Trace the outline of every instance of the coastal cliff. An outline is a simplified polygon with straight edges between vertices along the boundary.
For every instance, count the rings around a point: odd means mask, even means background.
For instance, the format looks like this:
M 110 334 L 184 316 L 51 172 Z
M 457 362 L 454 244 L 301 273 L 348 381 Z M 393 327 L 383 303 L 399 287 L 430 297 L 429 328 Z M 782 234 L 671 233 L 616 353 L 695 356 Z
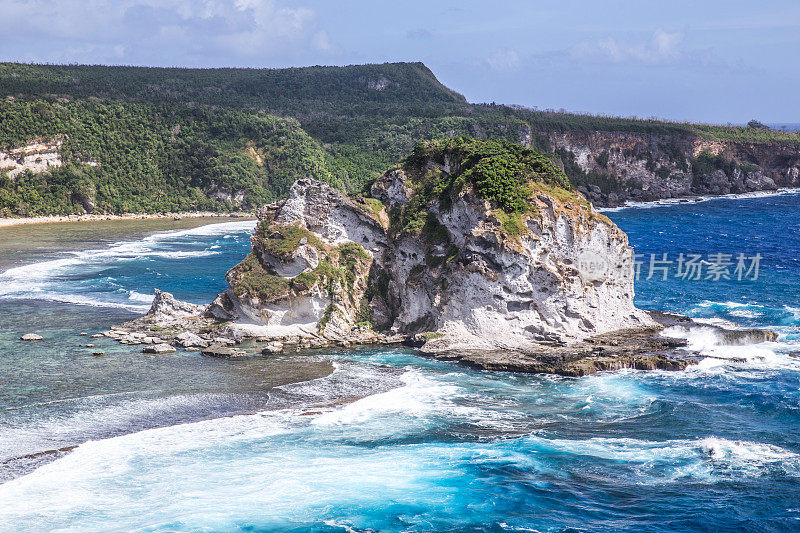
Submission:
M 400 166 L 384 174 L 369 187 L 367 196 L 347 197 L 323 183 L 307 179 L 294 183 L 287 199 L 262 209 L 249 256 L 226 275 L 230 285 L 207 311 L 216 318 L 251 324 L 261 336 L 316 335 L 337 339 L 381 333 L 417 337 L 429 352 L 457 349 L 520 349 L 546 342 L 569 343 L 614 330 L 654 325 L 651 318 L 633 306 L 633 259 L 626 235 L 572 189 L 563 173 L 544 156 L 518 145 L 460 139 L 421 144 Z
M 131 67 L 33 65 L 0 62 L 0 217 L 212 211 L 217 212 L 250 211 L 285 197 L 293 181 L 310 176 L 352 195 L 410 152 L 420 142 L 461 136 L 520 143 L 550 157 L 595 206 L 618 206 L 624 202 L 748 192 L 800 185 L 800 133 L 770 129 L 757 124 L 741 127 L 577 114 L 492 104 L 473 104 L 439 82 L 427 66 L 417 63 L 279 69 L 170 69 Z
M 146 353 L 168 353 L 180 347 L 216 357 L 240 357 L 254 349 L 266 355 L 304 349 L 399 343 L 414 346 L 427 355 L 485 369 L 579 376 L 622 368 L 681 370 L 698 360 L 685 340 L 697 330 L 725 345 L 775 340 L 775 332 L 698 324 L 683 316 L 636 309 L 633 302 L 634 263 L 626 234 L 573 189 L 563 171 L 547 157 L 516 143 L 458 138 L 419 144 L 401 163 L 367 186 L 360 195 L 345 195 L 325 183 L 308 178 L 295 181 L 287 198 L 261 208 L 248 256 L 225 275 L 229 286 L 205 307 L 185 304 L 158 290 L 150 313 L 104 334 L 127 344 L 144 344 Z
M 616 131 L 550 131 L 539 134 L 580 191 L 596 205 L 606 207 L 620 206 L 627 201 L 648 201 L 704 195 L 738 194 L 759 191 L 769 191 L 800 186 L 800 145 L 759 142 L 739 142 L 732 140 L 712 140 L 696 135 L 672 133 L 647 133 Z M 528 134 L 520 136 L 531 143 L 532 136 Z

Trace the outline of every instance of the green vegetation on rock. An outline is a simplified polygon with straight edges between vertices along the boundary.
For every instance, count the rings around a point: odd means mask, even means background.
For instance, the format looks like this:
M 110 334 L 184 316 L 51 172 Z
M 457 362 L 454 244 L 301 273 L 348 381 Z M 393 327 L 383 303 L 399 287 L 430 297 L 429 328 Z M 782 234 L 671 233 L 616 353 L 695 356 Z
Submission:
M 457 138 L 420 143 L 405 160 L 403 165 L 414 191 L 408 205 L 392 210 L 393 231 L 425 236 L 426 241 L 437 245 L 448 237 L 429 210 L 435 200 L 444 209 L 448 209 L 456 195 L 466 186 L 471 187 L 479 197 L 486 199 L 492 204 L 505 232 L 513 236 L 524 232 L 523 214 L 536 211 L 530 198 L 538 192 L 544 192 L 563 201 L 577 199 L 568 178 L 549 158 L 531 149 L 506 141 L 486 141 L 464 138 Z M 443 170 L 431 169 L 431 162 L 441 166 Z
M 277 257 L 285 258 L 291 255 L 303 244 L 308 244 L 318 249 L 324 249 L 327 247 L 321 242 L 317 236 L 305 229 L 295 225 L 277 224 L 272 224 L 260 222 L 255 231 L 255 236 L 258 240 L 260 244 L 260 248 L 268 253 Z
M 240 297 L 247 295 L 258 298 L 263 304 L 272 302 L 287 296 L 290 289 L 289 281 L 282 277 L 270 274 L 265 270 L 254 253 L 250 252 L 246 258 L 232 270 L 237 282 L 233 284 L 235 296 Z
M 347 243 L 337 246 L 326 244 L 313 233 L 299 226 L 274 223 L 267 221 L 260 221 L 254 233 L 253 249 L 243 262 L 232 269 L 228 276 L 234 286 L 237 296 L 248 294 L 267 302 L 289 295 L 292 290 L 298 293 L 308 292 L 316 287 L 321 287 L 331 298 L 346 297 L 353 292 L 359 275 L 368 273 L 368 267 L 372 259 L 362 246 L 356 243 Z M 316 267 L 291 278 L 277 276 L 268 265 L 263 264 L 259 258 L 263 255 L 272 256 L 280 260 L 287 261 L 302 245 L 308 245 L 317 250 L 319 261 Z M 345 294 L 336 294 L 342 290 Z

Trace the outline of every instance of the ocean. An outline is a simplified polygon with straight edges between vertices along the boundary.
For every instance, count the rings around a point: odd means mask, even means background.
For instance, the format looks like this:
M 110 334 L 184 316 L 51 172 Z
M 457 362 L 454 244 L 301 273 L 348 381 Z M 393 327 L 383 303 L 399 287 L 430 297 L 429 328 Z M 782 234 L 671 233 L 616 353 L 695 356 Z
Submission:
M 247 254 L 253 221 L 232 221 L 187 228 L 130 228 L 77 235 L 65 225 L 54 225 L 47 244 L 25 236 L 43 230 L 18 228 L 12 239 L 1 236 L 0 282 L 0 531 L 555 531 L 800 531 L 800 348 L 800 196 L 790 193 L 627 208 L 605 213 L 628 233 L 641 269 L 635 295 L 639 307 L 684 313 L 702 320 L 776 329 L 780 340 L 753 346 L 719 346 L 713 336 L 697 333 L 689 342 L 706 357 L 686 372 L 622 371 L 577 378 L 480 371 L 423 357 L 408 349 L 366 349 L 216 360 L 191 352 L 154 356 L 90 335 L 146 311 L 155 286 L 195 303 L 207 302 L 225 286 L 224 273 Z M 18 337 L 33 331 L 45 341 L 24 344 Z M 700 257 L 687 276 L 687 261 Z

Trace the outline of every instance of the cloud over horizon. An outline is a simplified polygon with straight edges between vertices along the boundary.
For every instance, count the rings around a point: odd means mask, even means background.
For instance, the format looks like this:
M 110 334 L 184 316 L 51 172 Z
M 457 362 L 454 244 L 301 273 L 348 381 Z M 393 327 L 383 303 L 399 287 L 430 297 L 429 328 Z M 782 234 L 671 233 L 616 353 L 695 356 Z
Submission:
M 270 62 L 289 63 L 333 52 L 335 48 L 327 32 L 319 26 L 314 8 L 304 6 L 290 6 L 274 0 L 121 0 L 113 3 L 96 0 L 67 0 L 45 1 L 0 0 L 0 30 L 3 35 L 0 51 L 8 59 L 33 62 L 123 63 L 153 65 L 217 66 L 224 64 L 243 66 L 269 66 Z M 56 46 L 44 47 L 35 46 L 39 36 L 48 36 Z
M 659 27 L 647 41 L 630 42 L 609 37 L 592 42 L 583 42 L 571 48 L 571 56 L 576 59 L 608 61 L 616 63 L 631 62 L 640 62 L 650 64 L 668 63 L 679 60 L 682 54 L 681 45 L 684 39 L 684 34 L 680 32 L 667 32 Z

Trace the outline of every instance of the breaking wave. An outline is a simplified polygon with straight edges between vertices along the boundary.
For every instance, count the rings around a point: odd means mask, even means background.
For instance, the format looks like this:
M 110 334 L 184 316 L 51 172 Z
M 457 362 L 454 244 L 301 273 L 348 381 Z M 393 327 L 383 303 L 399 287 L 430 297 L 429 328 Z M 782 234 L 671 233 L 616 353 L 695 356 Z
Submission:
M 711 201 L 716 201 L 766 198 L 778 196 L 800 194 L 800 189 L 796 188 L 781 188 L 775 191 L 759 191 L 721 195 L 704 195 L 688 197 L 672 198 L 646 202 L 628 201 L 622 206 L 616 207 L 600 208 L 596 209 L 601 212 L 616 212 L 628 209 L 647 209 L 671 206 L 696 204 Z
M 161 232 L 144 237 L 140 240 L 115 242 L 105 248 L 61 253 L 63 257 L 12 268 L 0 273 L 0 299 L 36 299 L 102 307 L 120 308 L 136 312 L 145 312 L 154 298 L 141 292 L 141 280 L 137 280 L 138 286 L 132 286 L 127 280 L 150 272 L 155 279 L 164 266 L 160 262 L 170 263 L 173 268 L 190 260 L 220 256 L 233 248 L 237 251 L 247 244 L 247 239 L 255 224 L 254 220 L 213 224 L 185 230 Z M 226 250 L 221 249 L 220 241 L 226 243 Z M 223 240 L 224 237 L 234 237 L 234 241 Z

